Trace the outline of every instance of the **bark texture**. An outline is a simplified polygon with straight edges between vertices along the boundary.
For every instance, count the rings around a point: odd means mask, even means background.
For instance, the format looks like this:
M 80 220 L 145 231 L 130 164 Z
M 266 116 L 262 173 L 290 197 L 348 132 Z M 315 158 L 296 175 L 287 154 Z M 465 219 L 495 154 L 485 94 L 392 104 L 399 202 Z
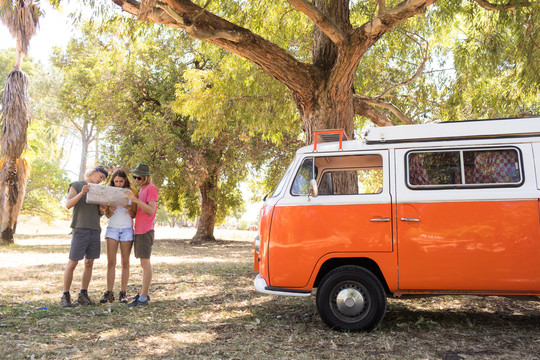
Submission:
M 28 165 L 25 159 L 9 157 L 3 159 L 0 163 L 0 225 L 1 241 L 3 245 L 14 244 L 14 235 L 16 228 L 17 219 L 20 213 L 25 193 L 26 186 L 29 175 Z
M 200 185 L 201 207 L 201 214 L 197 223 L 197 231 L 194 237 L 192 238 L 191 243 L 199 243 L 211 241 L 215 241 L 214 232 L 214 228 L 216 220 L 217 204 L 213 197 L 213 191 L 218 187 L 216 174 L 212 174 Z

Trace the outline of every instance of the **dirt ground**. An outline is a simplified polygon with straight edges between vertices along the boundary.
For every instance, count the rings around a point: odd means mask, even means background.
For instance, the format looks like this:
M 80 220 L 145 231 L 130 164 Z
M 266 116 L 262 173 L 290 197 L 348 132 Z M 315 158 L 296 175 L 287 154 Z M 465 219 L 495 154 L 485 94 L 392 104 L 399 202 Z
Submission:
M 129 308 L 119 303 L 64 309 L 59 307 L 63 272 L 69 248 L 69 223 L 60 223 L 46 228 L 29 222 L 19 228 L 15 246 L 0 248 L 0 348 L 4 359 L 72 359 L 101 358 L 128 359 L 410 359 L 435 359 L 450 360 L 473 359 L 540 359 L 540 302 L 518 301 L 502 297 L 450 296 L 408 300 L 389 299 L 388 310 L 379 328 L 372 333 L 346 333 L 329 330 L 321 321 L 316 310 L 314 298 L 277 297 L 257 293 L 253 286 L 252 232 L 225 232 L 220 241 L 199 246 L 189 245 L 189 229 L 161 229 L 157 231 L 152 260 L 154 268 L 150 306 L 140 308 Z M 89 294 L 96 302 L 105 287 L 106 261 L 102 248 L 102 257 L 96 262 Z M 141 280 L 141 270 L 133 256 L 128 294 L 135 295 Z M 78 291 L 81 273 L 80 265 L 75 272 L 73 291 Z

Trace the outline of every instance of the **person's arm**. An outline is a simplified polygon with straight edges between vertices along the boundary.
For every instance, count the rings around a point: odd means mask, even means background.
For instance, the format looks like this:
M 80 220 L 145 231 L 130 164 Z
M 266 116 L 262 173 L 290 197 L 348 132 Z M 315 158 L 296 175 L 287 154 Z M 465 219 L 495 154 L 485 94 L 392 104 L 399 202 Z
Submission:
M 145 212 L 150 215 L 152 215 L 156 209 L 157 205 L 157 201 L 150 201 L 146 203 L 139 199 L 132 193 L 128 195 L 128 199 L 135 203 Z
M 73 186 L 70 186 L 66 203 L 66 208 L 69 209 L 76 205 L 83 196 L 89 191 L 89 186 L 85 184 L 82 188 L 81 192 L 77 193 Z
M 151 201 L 147 203 L 145 203 L 142 201 L 138 199 L 134 200 L 131 201 L 135 201 L 140 208 L 145 212 L 150 215 L 152 215 L 154 212 L 157 206 L 157 201 Z
M 103 216 L 106 212 L 107 210 L 107 205 L 99 205 L 99 216 Z

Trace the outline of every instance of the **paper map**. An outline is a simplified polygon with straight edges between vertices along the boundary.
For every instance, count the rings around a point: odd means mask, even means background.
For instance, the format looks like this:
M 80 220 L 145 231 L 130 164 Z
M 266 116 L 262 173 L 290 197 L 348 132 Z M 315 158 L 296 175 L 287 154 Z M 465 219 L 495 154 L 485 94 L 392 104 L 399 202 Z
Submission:
M 86 202 L 94 204 L 117 206 L 127 206 L 128 204 L 127 194 L 131 191 L 128 189 L 110 186 L 106 186 L 97 184 L 88 184 L 90 188 L 89 192 L 87 194 Z

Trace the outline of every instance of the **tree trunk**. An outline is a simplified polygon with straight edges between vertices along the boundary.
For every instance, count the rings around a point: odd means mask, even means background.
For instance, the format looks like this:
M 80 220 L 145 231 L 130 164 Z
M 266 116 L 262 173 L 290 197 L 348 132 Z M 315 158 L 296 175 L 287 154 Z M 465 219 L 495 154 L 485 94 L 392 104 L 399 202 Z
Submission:
M 81 152 L 80 169 L 79 176 L 79 180 L 84 180 L 84 178 L 87 168 L 88 151 L 89 143 L 88 138 L 90 137 L 88 133 L 88 127 L 86 122 L 85 121 L 84 125 L 81 138 L 82 139 Z
M 340 55 L 339 50 L 336 46 L 319 28 L 314 27 L 312 55 L 313 63 L 322 71 L 317 82 L 317 86 L 311 94 L 295 94 L 294 98 L 302 119 L 307 143 L 310 144 L 314 142 L 313 130 L 343 129 L 350 140 L 354 138 L 354 115 L 353 96 L 354 92 L 352 84 L 354 73 L 336 75 L 335 68 L 339 66 L 339 61 L 346 57 Z M 316 0 L 315 5 L 323 14 L 331 20 L 341 29 L 349 32 L 352 28 L 349 21 L 349 0 Z
M 25 194 L 26 185 L 29 173 L 27 170 L 27 163 L 24 159 L 9 157 L 3 161 L 0 173 L 0 207 L 1 241 L 3 245 L 14 244 L 14 236 L 16 228 L 17 219 L 22 207 Z
M 210 174 L 200 187 L 201 201 L 201 214 L 197 223 L 197 231 L 194 237 L 192 238 L 191 243 L 198 243 L 216 240 L 214 236 L 214 229 L 216 218 L 217 208 L 217 204 L 213 197 L 214 195 L 214 191 L 217 187 L 217 181 L 218 177 L 217 174 Z
M 347 137 L 351 141 L 354 137 L 354 122 L 353 93 L 352 88 L 348 89 L 344 88 L 331 90 L 327 89 L 326 83 L 323 83 L 317 93 L 308 100 L 295 97 L 295 100 L 300 113 L 304 128 L 307 143 L 310 144 L 314 141 L 313 134 L 313 130 L 340 129 L 344 130 Z

